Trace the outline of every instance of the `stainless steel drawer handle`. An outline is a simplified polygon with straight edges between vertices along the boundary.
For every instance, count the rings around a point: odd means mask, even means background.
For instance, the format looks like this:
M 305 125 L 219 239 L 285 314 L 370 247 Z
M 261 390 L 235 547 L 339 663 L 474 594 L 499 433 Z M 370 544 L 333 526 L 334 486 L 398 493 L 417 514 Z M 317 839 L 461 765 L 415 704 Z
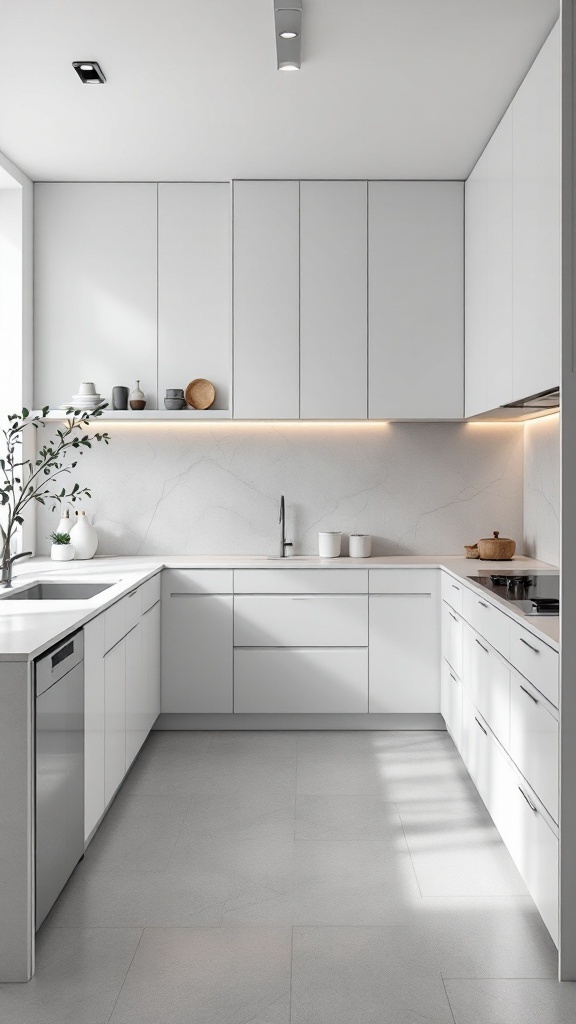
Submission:
M 479 600 L 478 601 L 477 603 L 484 608 L 488 608 L 489 607 L 488 604 L 485 603 Z
M 477 638 L 475 638 L 475 642 L 485 653 L 489 654 L 489 649 L 484 646 Z
M 487 731 L 483 726 L 479 720 L 475 717 L 475 720 L 478 725 L 482 731 L 486 736 L 488 735 Z
M 538 699 L 533 696 L 533 694 L 520 684 L 520 688 L 535 704 L 539 703 Z
M 137 594 L 137 591 L 135 590 L 127 595 L 128 598 L 132 598 L 133 597 Z
M 459 591 L 460 589 L 460 587 L 456 585 L 452 584 L 452 588 L 455 589 Z
M 451 612 L 449 612 L 450 616 L 454 621 L 458 623 L 458 618 Z
M 458 681 L 456 676 L 451 672 L 449 674 L 451 679 L 455 682 L 457 682 Z
M 518 786 L 518 789 L 521 794 L 530 808 L 534 813 L 538 813 L 538 810 L 536 806 L 529 798 L 522 788 L 522 787 Z
M 540 653 L 540 649 L 536 648 L 529 643 L 524 639 L 520 636 L 520 641 L 532 651 L 535 653 Z

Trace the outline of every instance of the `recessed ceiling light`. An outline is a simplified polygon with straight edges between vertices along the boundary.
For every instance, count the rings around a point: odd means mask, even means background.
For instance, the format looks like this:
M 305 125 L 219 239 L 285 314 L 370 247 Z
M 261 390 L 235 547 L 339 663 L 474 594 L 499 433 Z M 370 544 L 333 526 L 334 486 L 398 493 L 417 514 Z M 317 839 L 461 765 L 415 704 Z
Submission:
M 106 80 L 104 75 L 98 63 L 94 61 L 77 61 L 72 64 L 83 84 L 103 84 Z
M 302 0 L 274 0 L 274 12 L 276 35 L 277 65 L 278 70 L 299 70 L 301 65 L 301 46 Z

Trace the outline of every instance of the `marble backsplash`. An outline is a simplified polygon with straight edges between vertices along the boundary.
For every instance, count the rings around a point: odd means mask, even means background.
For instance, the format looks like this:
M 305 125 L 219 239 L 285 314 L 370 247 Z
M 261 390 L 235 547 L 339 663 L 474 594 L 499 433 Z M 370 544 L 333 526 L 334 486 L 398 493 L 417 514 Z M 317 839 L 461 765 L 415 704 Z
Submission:
M 552 415 L 526 423 L 525 431 L 524 482 L 524 546 L 526 554 L 558 566 L 560 557 L 560 420 L 558 415 Z
M 273 554 L 277 550 L 279 497 L 286 495 L 288 539 L 294 540 L 294 553 L 316 554 L 318 530 L 372 533 L 374 554 L 461 554 L 464 546 L 496 530 L 521 542 L 523 521 L 523 429 L 520 425 L 404 423 L 329 424 L 220 422 L 188 424 L 112 424 L 107 427 L 112 438 L 109 448 L 92 450 L 80 461 L 78 481 L 92 488 L 93 500 L 82 506 L 92 513 L 100 538 L 99 554 Z M 38 553 L 49 551 L 48 535 L 58 521 L 56 514 L 40 508 L 37 527 Z

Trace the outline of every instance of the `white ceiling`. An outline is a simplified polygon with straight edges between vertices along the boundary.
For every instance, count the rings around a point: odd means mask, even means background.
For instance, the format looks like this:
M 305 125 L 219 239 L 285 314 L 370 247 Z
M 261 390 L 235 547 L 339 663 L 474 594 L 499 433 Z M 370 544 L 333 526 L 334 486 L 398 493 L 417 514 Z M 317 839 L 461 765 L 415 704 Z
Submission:
M 301 72 L 276 71 L 273 0 L 0 0 L 0 149 L 35 180 L 224 180 L 249 177 L 466 178 L 558 14 L 557 0 L 304 0 Z M 70 64 L 78 59 L 98 59 L 108 80 L 105 86 L 82 86 Z

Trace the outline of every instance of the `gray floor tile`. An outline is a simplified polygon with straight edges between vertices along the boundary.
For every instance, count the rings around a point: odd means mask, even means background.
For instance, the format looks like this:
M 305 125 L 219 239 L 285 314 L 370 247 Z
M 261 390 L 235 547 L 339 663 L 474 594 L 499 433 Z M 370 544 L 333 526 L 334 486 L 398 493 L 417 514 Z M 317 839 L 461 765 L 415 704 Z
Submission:
M 122 870 L 131 872 L 163 870 L 167 865 L 181 830 L 183 821 L 182 816 L 141 815 L 125 817 L 121 814 L 112 819 L 107 816 L 86 851 L 85 858 L 85 867 L 92 871 L 118 871 Z
M 436 800 L 397 804 L 420 887 L 423 896 L 511 896 L 528 894 L 525 885 L 487 812 L 477 797 L 461 802 L 437 798 Z
M 251 883 L 209 865 L 203 874 L 198 864 L 194 870 L 134 872 L 124 871 L 94 872 L 80 864 L 52 911 L 54 923 L 69 927 L 169 927 L 201 925 L 220 926 L 228 908 L 238 908 L 238 900 L 246 907 L 260 903 L 268 903 L 271 899 L 284 895 L 267 887 Z
M 576 983 L 559 983 L 554 980 L 512 980 L 490 979 L 486 980 L 447 980 L 445 984 L 454 1018 L 455 1024 L 573 1024 L 576 1019 Z
M 372 841 L 301 841 L 295 843 L 294 912 L 294 924 L 311 925 L 383 925 L 404 920 L 407 905 L 421 897 L 408 852 L 403 839 L 396 844 Z
M 190 833 L 178 838 L 167 866 L 167 873 L 188 874 L 192 877 L 205 877 L 215 874 L 235 884 L 244 883 L 263 886 L 280 895 L 290 895 L 293 889 L 294 863 L 294 842 L 292 838 L 285 840 L 246 840 L 236 835 L 199 837 Z
M 196 794 L 192 796 L 188 810 L 182 826 L 182 835 L 212 835 L 222 837 L 233 834 L 246 840 L 267 841 L 272 839 L 281 840 L 290 840 L 294 838 L 295 795 L 284 797 L 273 793 L 247 791 L 236 793 Z
M 166 795 L 190 792 L 191 783 L 199 766 L 205 761 L 212 738 L 211 733 L 193 733 L 172 731 L 151 733 L 123 785 L 121 793 L 132 791 L 148 794 Z
M 135 953 L 142 933 L 140 929 L 69 929 L 55 928 L 48 921 L 38 934 L 36 974 L 28 984 L 0 985 L 0 1020 L 5 1024 L 107 1024 Z
M 239 1024 L 289 1024 L 289 1008 L 291 929 L 228 929 L 186 929 L 151 929 L 145 931 L 111 1019 L 111 1024 Z
M 357 928 L 295 928 L 293 942 L 292 995 L 292 1024 L 414 1024 L 421 1021 L 430 1024 L 454 1024 L 440 973 L 431 963 L 415 973 L 413 961 L 405 968 L 399 956 L 395 954 L 391 935 L 392 929 Z
M 396 840 L 403 837 L 402 826 L 397 809 L 394 804 L 384 802 L 379 796 L 370 794 L 344 795 L 323 795 L 297 795 L 296 806 L 295 839 L 300 840 Z

